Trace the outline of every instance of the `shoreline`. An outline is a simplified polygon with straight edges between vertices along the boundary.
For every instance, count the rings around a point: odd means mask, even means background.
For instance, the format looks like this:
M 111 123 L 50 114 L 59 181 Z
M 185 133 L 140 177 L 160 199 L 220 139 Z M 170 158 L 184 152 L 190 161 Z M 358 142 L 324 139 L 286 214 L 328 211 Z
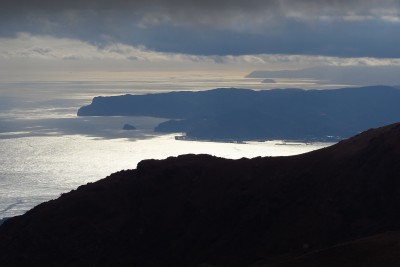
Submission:
M 279 142 L 275 145 L 289 145 L 308 144 L 306 145 L 317 143 L 335 143 L 340 141 L 345 138 L 333 136 L 317 138 L 289 139 L 291 138 L 285 139 L 244 139 L 222 139 L 224 138 L 218 139 L 205 139 L 193 137 L 189 137 L 185 135 L 177 135 L 173 138 L 178 141 L 188 141 L 205 142 L 226 143 L 247 144 L 253 142 Z

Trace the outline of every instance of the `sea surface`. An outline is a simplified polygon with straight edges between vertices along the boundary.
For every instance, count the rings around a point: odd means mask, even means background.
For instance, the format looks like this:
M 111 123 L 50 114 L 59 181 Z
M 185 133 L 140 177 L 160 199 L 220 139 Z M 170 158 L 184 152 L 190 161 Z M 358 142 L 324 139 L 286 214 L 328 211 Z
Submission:
M 95 181 L 105 177 L 114 172 L 125 169 L 135 169 L 138 162 L 144 159 L 162 159 L 172 156 L 191 153 L 198 154 L 209 154 L 222 157 L 235 159 L 245 157 L 250 158 L 258 156 L 283 156 L 303 153 L 327 146 L 327 143 L 320 143 L 306 144 L 302 143 L 290 144 L 283 144 L 279 141 L 257 142 L 252 142 L 244 144 L 186 141 L 175 140 L 175 135 L 171 134 L 136 140 L 124 139 L 101 139 L 80 135 L 25 137 L 0 140 L 0 218 L 14 216 L 22 214 L 41 202 L 56 198 L 61 194 L 76 188 L 80 185 Z
M 276 140 L 261 142 L 231 143 L 209 142 L 175 140 L 176 134 L 161 135 L 153 132 L 154 127 L 166 119 L 162 118 L 134 117 L 77 117 L 76 112 L 79 107 L 90 103 L 92 98 L 99 95 L 114 95 L 126 93 L 147 93 L 180 90 L 204 90 L 219 87 L 234 87 L 264 89 L 258 81 L 232 77 L 217 77 L 201 76 L 191 80 L 185 76 L 175 77 L 144 77 L 126 81 L 48 81 L 4 82 L 0 83 L 0 219 L 20 215 L 39 204 L 57 197 L 84 184 L 104 178 L 114 172 L 125 169 L 134 169 L 139 161 L 146 159 L 162 159 L 183 154 L 207 154 L 234 159 L 245 157 L 250 158 L 260 156 L 285 156 L 299 154 L 328 146 L 333 143 L 293 143 Z M 126 122 L 138 127 L 137 131 L 125 131 L 121 128 Z

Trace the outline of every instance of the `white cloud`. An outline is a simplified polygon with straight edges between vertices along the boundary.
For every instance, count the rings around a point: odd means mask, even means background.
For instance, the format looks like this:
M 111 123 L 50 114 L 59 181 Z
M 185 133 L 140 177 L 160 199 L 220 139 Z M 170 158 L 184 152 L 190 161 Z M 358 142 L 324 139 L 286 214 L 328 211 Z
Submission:
M 27 77 L 31 73 L 40 71 L 46 75 L 54 71 L 61 71 L 71 73 L 78 73 L 84 71 L 100 71 L 105 72 L 128 71 L 137 71 L 144 70 L 148 71 L 159 70 L 184 71 L 191 70 L 210 70 L 227 71 L 232 70 L 245 72 L 256 69 L 274 70 L 283 69 L 297 69 L 316 66 L 400 66 L 400 58 L 381 59 L 364 57 L 360 58 L 346 58 L 322 56 L 289 55 L 281 54 L 260 54 L 235 56 L 231 55 L 223 56 L 216 55 L 212 56 L 200 56 L 175 53 L 168 53 L 152 51 L 143 46 L 134 46 L 118 43 L 109 43 L 108 45 L 98 46 L 90 43 L 75 39 L 21 33 L 13 38 L 0 38 L 0 69 L 3 76 L 7 77 L 7 73 Z
M 255 64 L 268 66 L 281 65 L 290 66 L 296 68 L 296 66 L 366 66 L 400 66 L 400 58 L 390 58 L 386 59 L 365 57 L 353 58 L 347 58 L 323 56 L 288 55 L 282 55 L 278 54 L 276 55 L 260 54 L 258 55 L 228 56 L 218 56 L 218 63 L 233 64 Z
M 128 60 L 154 62 L 168 62 L 172 63 L 177 62 L 194 62 L 213 61 L 213 59 L 208 57 L 187 55 L 175 53 L 167 53 L 151 51 L 142 46 L 134 46 L 118 43 L 110 43 L 106 45 L 100 46 L 79 40 L 66 38 L 59 38 L 51 36 L 33 35 L 26 33 L 19 33 L 15 38 L 0 38 L 0 58 L 7 59 L 36 59 L 59 60 L 85 60 L 100 61 L 105 60 L 128 61 Z

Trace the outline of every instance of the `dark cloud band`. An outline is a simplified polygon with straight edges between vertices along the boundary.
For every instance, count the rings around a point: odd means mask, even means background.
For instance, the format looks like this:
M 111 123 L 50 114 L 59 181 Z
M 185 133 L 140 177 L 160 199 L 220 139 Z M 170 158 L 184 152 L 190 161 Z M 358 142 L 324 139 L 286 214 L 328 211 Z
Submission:
M 381 7 L 399 7 L 399 2 L 395 0 L 385 0 L 381 1 L 373 0 L 287 0 L 221 0 L 217 1 L 213 0 L 151 0 L 147 1 L 139 0 L 64 0 L 57 1 L 51 0 L 21 0 L 17 1 L 9 0 L 4 0 L 2 3 L 2 10 L 14 11 L 19 10 L 41 10 L 45 11 L 49 10 L 59 10 L 57 11 L 72 9 L 112 10 L 121 9 L 166 9 L 179 11 L 183 9 L 195 12 L 198 10 L 217 10 L 230 9 L 239 10 L 242 12 L 249 12 L 253 10 L 278 9 L 283 11 L 292 9 L 303 12 L 308 9 L 313 10 L 319 10 L 324 12 L 335 11 L 351 12 L 355 13 Z
M 297 1 L 283 0 L 202 0 L 159 0 L 147 1 L 137 0 L 133 1 L 119 0 L 70 0 L 66 1 L 42 0 L 33 1 L 23 0 L 4 0 L 0 12 L 0 35 L 11 36 L 18 32 L 25 32 L 75 38 L 99 44 L 106 42 L 122 42 L 134 45 L 141 45 L 160 51 L 207 55 L 247 54 L 268 53 L 343 56 L 400 57 L 400 52 L 397 48 L 400 41 L 400 2 L 396 0 L 385 0 L 381 1 L 371 0 L 301 0 Z

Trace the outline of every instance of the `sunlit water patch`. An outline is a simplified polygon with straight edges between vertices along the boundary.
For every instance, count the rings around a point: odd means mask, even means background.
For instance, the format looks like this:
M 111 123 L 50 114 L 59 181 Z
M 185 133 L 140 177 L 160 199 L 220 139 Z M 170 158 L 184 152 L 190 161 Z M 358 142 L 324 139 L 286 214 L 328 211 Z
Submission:
M 61 194 L 69 191 L 83 184 L 101 179 L 116 171 L 136 168 L 138 162 L 144 159 L 160 159 L 189 153 L 200 154 L 204 153 L 222 157 L 235 159 L 245 157 L 251 158 L 258 156 L 279 156 L 299 154 L 330 145 L 329 143 L 318 143 L 306 144 L 302 143 L 287 145 L 275 141 L 263 142 L 252 142 L 244 144 L 189 141 L 183 141 L 175 140 L 174 135 L 165 135 L 143 140 L 119 139 L 101 139 L 79 135 L 65 135 L 63 136 L 31 137 L 8 139 L 0 139 L 0 218 L 13 216 L 22 214 L 41 202 L 56 198 Z

